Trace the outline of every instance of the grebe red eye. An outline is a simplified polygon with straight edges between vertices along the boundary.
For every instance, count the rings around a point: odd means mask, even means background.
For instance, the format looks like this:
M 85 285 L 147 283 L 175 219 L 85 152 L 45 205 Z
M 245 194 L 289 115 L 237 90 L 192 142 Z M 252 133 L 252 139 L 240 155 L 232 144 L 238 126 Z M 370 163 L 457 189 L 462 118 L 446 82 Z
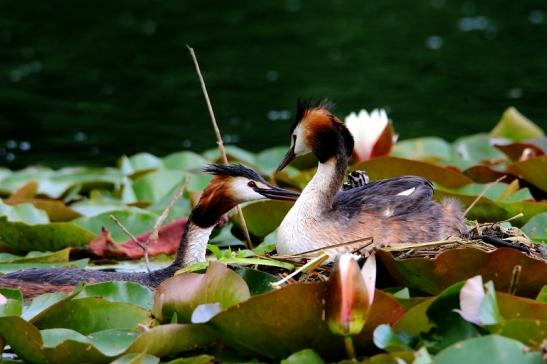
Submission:
M 256 183 L 253 181 L 249 181 L 247 184 L 249 187 L 254 188 L 256 187 Z

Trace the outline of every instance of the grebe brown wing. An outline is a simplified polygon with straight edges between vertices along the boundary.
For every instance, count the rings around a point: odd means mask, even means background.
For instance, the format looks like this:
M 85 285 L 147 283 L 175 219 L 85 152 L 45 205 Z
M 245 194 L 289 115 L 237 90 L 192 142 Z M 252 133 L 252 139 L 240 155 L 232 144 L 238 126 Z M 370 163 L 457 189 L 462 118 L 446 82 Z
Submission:
M 390 216 L 395 216 L 412 212 L 422 207 L 432 201 L 433 193 L 433 187 L 430 181 L 421 177 L 415 176 L 403 176 L 394 178 L 381 180 L 369 183 L 363 186 L 354 188 L 337 193 L 333 206 L 333 210 L 342 210 L 351 215 L 365 211 L 380 213 L 388 211 Z

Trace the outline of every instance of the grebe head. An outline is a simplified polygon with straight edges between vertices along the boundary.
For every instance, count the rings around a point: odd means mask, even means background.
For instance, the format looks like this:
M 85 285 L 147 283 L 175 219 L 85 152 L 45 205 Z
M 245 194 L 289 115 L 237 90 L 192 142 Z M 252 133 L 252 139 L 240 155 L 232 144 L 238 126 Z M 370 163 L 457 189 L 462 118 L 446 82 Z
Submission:
M 344 124 L 332 113 L 333 104 L 326 99 L 316 102 L 312 102 L 299 98 L 297 102 L 297 108 L 295 120 L 290 130 L 291 140 L 291 144 L 289 150 L 277 169 L 278 172 L 288 165 L 295 157 L 311 153 L 315 155 L 322 164 L 337 154 L 340 150 L 344 150 L 347 156 L 351 156 L 354 142 L 351 134 Z
M 254 171 L 239 164 L 231 165 L 227 165 L 211 164 L 204 168 L 203 172 L 215 175 L 203 192 L 198 203 L 195 207 L 192 213 L 192 218 L 195 223 L 202 227 L 206 227 L 215 225 L 220 217 L 227 212 L 240 203 L 266 199 L 271 199 L 293 201 L 299 197 L 299 193 L 273 186 L 268 183 L 258 174 Z
M 265 181 L 258 173 L 240 164 L 227 165 L 212 164 L 204 168 L 204 172 L 212 174 L 215 176 L 209 185 L 213 189 L 221 191 L 236 204 L 246 202 L 265 199 L 273 199 L 294 201 L 298 198 L 299 193 L 273 186 Z

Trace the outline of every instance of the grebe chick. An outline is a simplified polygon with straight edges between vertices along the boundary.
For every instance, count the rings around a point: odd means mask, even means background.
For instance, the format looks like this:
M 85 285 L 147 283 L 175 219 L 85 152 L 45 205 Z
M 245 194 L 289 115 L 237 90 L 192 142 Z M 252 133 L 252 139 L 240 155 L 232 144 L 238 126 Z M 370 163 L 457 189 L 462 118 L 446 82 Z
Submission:
M 185 266 L 206 260 L 206 247 L 211 233 L 216 224 L 223 215 L 240 203 L 265 199 L 294 200 L 300 195 L 295 192 L 286 190 L 270 185 L 259 175 L 254 171 L 241 165 L 208 165 L 203 172 L 214 174 L 213 178 L 202 194 L 199 201 L 192 211 L 185 226 L 177 252 L 175 260 L 167 267 L 148 273 L 128 273 L 78 269 L 30 269 L 7 274 L 0 278 L 0 287 L 18 288 L 22 290 L 26 300 L 42 293 L 60 291 L 69 292 L 80 282 L 94 283 L 108 281 L 133 281 L 152 288 L 157 287 L 162 281 L 170 277 L 178 270 Z
M 277 237 L 277 250 L 280 255 L 294 254 L 373 236 L 375 244 L 389 245 L 400 243 L 434 241 L 465 233 L 465 227 L 460 206 L 455 201 L 447 200 L 440 203 L 432 201 L 433 189 L 431 183 L 423 178 L 415 176 L 405 176 L 368 183 L 364 176 L 359 177 L 362 181 L 353 182 L 348 189 L 341 190 L 348 163 L 348 157 L 352 154 L 354 141 L 352 135 L 343 123 L 331 113 L 330 105 L 325 102 L 313 104 L 298 100 L 296 121 L 290 129 L 291 141 L 290 148 L 277 170 L 281 170 L 297 156 L 313 153 L 319 161 L 317 172 L 305 188 L 278 228 Z M 355 245 L 344 250 L 355 249 Z

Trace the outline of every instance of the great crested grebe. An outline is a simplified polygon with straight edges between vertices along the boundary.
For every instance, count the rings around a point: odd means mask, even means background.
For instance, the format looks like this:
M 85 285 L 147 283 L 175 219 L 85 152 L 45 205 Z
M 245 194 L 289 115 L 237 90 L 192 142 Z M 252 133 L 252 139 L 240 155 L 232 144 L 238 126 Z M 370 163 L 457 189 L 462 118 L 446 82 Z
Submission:
M 313 153 L 319 161 L 317 171 L 286 216 L 277 230 L 277 250 L 279 254 L 296 254 L 368 237 L 372 237 L 375 243 L 387 245 L 400 243 L 433 241 L 465 233 L 465 227 L 460 206 L 456 201 L 445 200 L 440 203 L 432 201 L 433 190 L 432 185 L 428 180 L 415 176 L 405 176 L 368 183 L 366 175 L 356 176 L 361 182 L 352 181 L 348 188 L 341 189 L 348 164 L 348 157 L 352 154 L 354 143 L 352 135 L 343 123 L 331 113 L 331 105 L 325 101 L 313 104 L 298 99 L 296 119 L 290 131 L 291 139 L 290 149 L 279 166 L 278 171 L 284 168 L 297 156 Z
M 206 260 L 206 248 L 209 237 L 216 224 L 223 215 L 240 203 L 264 199 L 295 200 L 300 194 L 270 185 L 259 175 L 254 171 L 241 165 L 208 165 L 203 172 L 214 174 L 213 178 L 202 194 L 199 201 L 188 218 L 175 259 L 169 266 L 149 273 L 126 273 L 79 269 L 30 269 L 7 274 L 0 278 L 0 287 L 19 288 L 27 299 L 42 293 L 58 291 L 70 292 L 79 282 L 94 283 L 108 281 L 133 281 L 152 288 L 157 287 L 162 281 L 170 277 L 178 270 L 185 266 Z

